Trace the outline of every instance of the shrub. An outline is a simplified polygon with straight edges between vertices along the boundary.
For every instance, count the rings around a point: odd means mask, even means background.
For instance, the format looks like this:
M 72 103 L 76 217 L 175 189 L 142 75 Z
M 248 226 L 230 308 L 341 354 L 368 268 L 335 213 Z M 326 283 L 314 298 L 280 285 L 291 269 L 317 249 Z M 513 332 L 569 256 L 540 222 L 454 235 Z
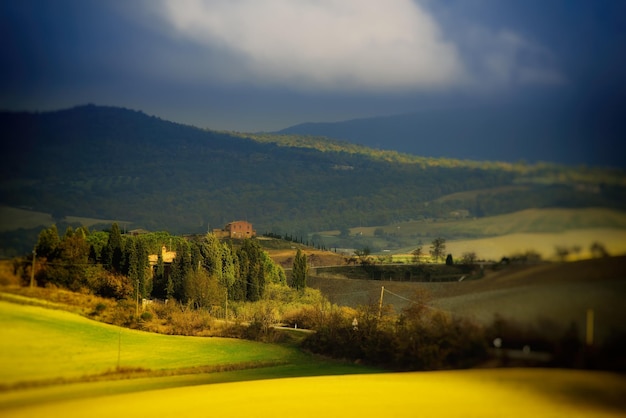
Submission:
M 177 305 L 178 309 L 172 309 L 169 319 L 170 325 L 170 334 L 193 336 L 191 335 L 201 336 L 206 336 L 210 335 L 210 331 L 214 320 L 208 312 L 200 309 L 196 310 L 184 305 Z
M 429 370 L 471 367 L 487 359 L 487 348 L 482 328 L 466 320 L 451 317 L 442 313 L 426 314 L 422 312 L 417 315 L 405 315 L 401 321 L 379 320 L 376 315 L 371 316 L 371 309 L 362 309 L 359 315 L 358 325 L 354 327 L 347 317 L 331 322 L 306 338 L 303 344 L 305 348 L 314 352 L 334 357 L 361 361 L 367 364 L 399 370 Z
M 107 306 L 105 303 L 101 302 L 99 302 L 95 307 L 93 313 L 92 311 L 91 315 L 100 315 L 105 311 Z

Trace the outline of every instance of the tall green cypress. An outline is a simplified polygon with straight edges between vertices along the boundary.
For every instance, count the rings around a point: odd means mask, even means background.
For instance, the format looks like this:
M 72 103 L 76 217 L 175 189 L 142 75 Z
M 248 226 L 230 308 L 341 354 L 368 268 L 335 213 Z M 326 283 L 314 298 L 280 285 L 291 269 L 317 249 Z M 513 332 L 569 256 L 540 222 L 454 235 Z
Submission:
M 203 265 L 210 275 L 221 280 L 223 272 L 222 261 L 222 246 L 216 235 L 212 233 L 208 233 L 203 240 L 201 247 L 201 253 L 203 257 Z
M 247 284 L 250 261 L 247 254 L 241 247 L 237 252 L 237 262 L 238 268 L 236 271 L 237 275 L 236 280 L 234 285 L 233 300 L 242 301 L 246 300 L 248 283 Z
M 305 289 L 306 285 L 306 278 L 308 269 L 306 255 L 302 253 L 300 249 L 298 249 L 294 260 L 292 271 L 292 286 L 296 289 L 301 291 Z
M 265 272 L 262 254 L 262 249 L 257 241 L 253 239 L 244 239 L 241 250 L 246 253 L 249 262 L 246 282 L 247 286 L 246 298 L 250 301 L 256 301 L 262 298 L 264 294 L 265 284 Z
M 184 302 L 186 301 L 185 288 L 185 281 L 188 274 L 192 271 L 190 248 L 188 242 L 182 242 L 177 252 L 176 257 L 172 262 L 170 277 L 172 281 L 171 286 L 171 296 L 179 301 Z M 170 285 L 168 282 L 168 288 Z
M 189 242 L 190 256 L 190 265 L 193 272 L 198 272 L 203 263 L 204 258 L 201 253 L 201 250 L 198 245 L 194 242 Z
M 103 248 L 102 261 L 110 271 L 118 272 L 122 272 L 123 248 L 122 239 L 119 227 L 118 227 L 117 223 L 113 223 L 109 235 L 106 246 Z
M 157 257 L 157 261 L 153 279 L 153 295 L 158 298 L 162 299 L 167 298 L 167 279 L 165 276 L 165 265 L 164 265 L 162 248 L 160 248 Z
M 148 271 L 149 264 L 148 255 L 148 251 L 144 242 L 140 239 L 135 240 L 135 249 L 137 260 L 137 276 L 139 283 L 139 296 L 142 298 L 147 298 L 150 294 L 152 290 L 152 283 L 149 278 Z
M 233 255 L 231 246 L 225 243 L 221 244 L 221 265 L 222 267 L 221 284 L 227 288 L 229 298 L 233 298 L 233 288 L 235 283 L 236 275 L 236 266 L 235 261 Z
M 136 279 L 136 249 L 134 243 L 134 239 L 130 238 L 127 243 L 122 253 L 121 274 L 126 275 L 129 279 L 134 280 Z

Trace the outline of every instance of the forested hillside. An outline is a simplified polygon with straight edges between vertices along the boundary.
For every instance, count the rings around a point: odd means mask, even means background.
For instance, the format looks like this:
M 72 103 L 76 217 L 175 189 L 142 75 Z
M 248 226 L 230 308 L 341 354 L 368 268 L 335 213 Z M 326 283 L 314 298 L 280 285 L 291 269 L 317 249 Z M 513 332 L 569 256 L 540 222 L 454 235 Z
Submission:
M 402 220 L 447 216 L 451 211 L 463 209 L 471 216 L 483 216 L 534 207 L 574 207 L 597 206 L 624 208 L 625 177 L 623 172 L 588 168 L 434 159 L 371 149 L 320 138 L 297 136 L 252 135 L 207 131 L 166 121 L 132 110 L 88 105 L 62 111 L 45 113 L 0 113 L 0 135 L 3 139 L 3 163 L 0 167 L 0 204 L 52 213 L 55 219 L 78 216 L 129 221 L 136 227 L 180 233 L 204 232 L 236 219 L 246 219 L 252 222 L 258 232 L 301 233 L 363 225 L 382 225 Z M 471 200 L 438 198 L 455 193 L 480 190 Z M 496 187 L 499 193 L 488 193 Z

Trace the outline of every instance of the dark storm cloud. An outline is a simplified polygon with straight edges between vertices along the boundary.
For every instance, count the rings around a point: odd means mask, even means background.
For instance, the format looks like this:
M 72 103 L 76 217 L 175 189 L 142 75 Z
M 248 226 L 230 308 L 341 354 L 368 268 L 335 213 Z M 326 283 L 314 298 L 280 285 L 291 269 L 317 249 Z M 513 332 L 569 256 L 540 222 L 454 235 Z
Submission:
M 576 115 L 563 134 L 577 126 L 594 136 L 609 137 L 609 145 L 617 145 L 624 125 L 617 121 L 624 109 L 625 37 L 620 18 L 626 11 L 623 1 L 592 2 L 580 0 L 568 2 L 476 0 L 419 1 L 337 0 L 298 2 L 287 0 L 252 1 L 202 0 L 107 1 L 99 0 L 26 0 L 1 3 L 0 109 L 51 110 L 89 102 L 134 108 L 175 121 L 220 129 L 271 130 L 306 121 L 333 121 L 359 117 L 411 112 L 430 108 L 529 105 L 548 102 L 550 109 L 566 109 L 555 116 Z

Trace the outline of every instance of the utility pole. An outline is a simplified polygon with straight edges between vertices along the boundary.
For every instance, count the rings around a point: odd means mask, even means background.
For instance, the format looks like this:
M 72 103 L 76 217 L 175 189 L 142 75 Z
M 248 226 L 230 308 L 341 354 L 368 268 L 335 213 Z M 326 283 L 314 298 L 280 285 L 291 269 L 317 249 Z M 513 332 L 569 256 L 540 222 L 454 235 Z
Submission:
M 593 345 L 594 335 L 594 310 L 590 308 L 588 310 L 587 308 L 586 323 L 586 344 L 587 346 L 591 346 Z
M 137 279 L 136 282 L 137 283 L 136 290 L 136 317 L 138 318 L 139 314 L 138 316 L 139 308 L 138 310 L 139 296 L 139 279 Z
M 33 288 L 34 286 L 34 282 L 35 266 L 36 254 L 36 250 L 34 249 L 32 253 L 33 255 L 31 270 L 30 287 Z
M 225 321 L 227 324 L 228 320 L 228 293 L 226 293 L 225 304 Z
M 383 298 L 384 294 L 384 285 L 383 287 L 382 285 L 381 290 L 379 305 L 379 319 L 381 319 L 382 315 Z

